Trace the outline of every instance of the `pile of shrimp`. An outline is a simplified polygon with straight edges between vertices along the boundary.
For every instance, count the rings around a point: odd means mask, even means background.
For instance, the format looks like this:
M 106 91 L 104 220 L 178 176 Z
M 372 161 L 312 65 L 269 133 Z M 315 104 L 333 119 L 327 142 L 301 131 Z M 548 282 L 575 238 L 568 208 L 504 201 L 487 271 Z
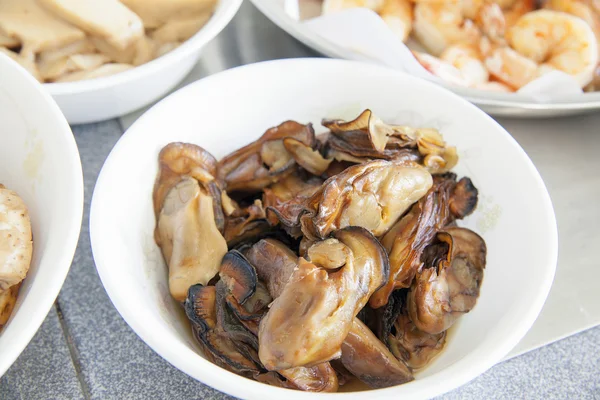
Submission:
M 600 0 L 401 0 L 325 0 L 322 7 L 324 14 L 354 7 L 363 7 L 376 11 L 402 42 L 415 40 L 426 52 L 412 50 L 415 57 L 429 72 L 454 85 L 501 92 L 514 92 L 540 76 L 554 70 L 562 71 L 572 76 L 585 91 L 600 91 Z

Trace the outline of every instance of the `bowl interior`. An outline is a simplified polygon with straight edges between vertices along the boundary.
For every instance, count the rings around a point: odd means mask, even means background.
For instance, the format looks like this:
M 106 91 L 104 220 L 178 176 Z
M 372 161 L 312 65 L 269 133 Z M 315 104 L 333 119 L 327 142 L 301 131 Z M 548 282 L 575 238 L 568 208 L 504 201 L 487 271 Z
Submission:
M 309 394 L 269 387 L 226 372 L 199 356 L 188 326 L 177 304 L 169 297 L 165 264 L 152 236 L 155 222 L 152 209 L 151 192 L 157 169 L 157 156 L 162 146 L 173 141 L 187 141 L 201 145 L 218 158 L 257 138 L 268 128 L 288 119 L 314 123 L 317 131 L 324 131 L 319 123 L 322 118 L 353 118 L 367 107 L 387 122 L 440 129 L 447 141 L 457 146 L 461 158 L 456 173 L 470 177 L 479 190 L 480 202 L 476 212 L 461 224 L 481 233 L 488 245 L 488 264 L 478 304 L 453 330 L 445 351 L 411 383 L 397 387 L 368 392 L 368 398 L 385 398 L 400 395 L 422 397 L 438 394 L 463 384 L 499 361 L 522 337 L 534 321 L 548 293 L 555 270 L 557 251 L 556 225 L 550 200 L 540 176 L 521 148 L 500 126 L 478 109 L 444 89 L 401 73 L 376 66 L 338 60 L 302 59 L 262 63 L 231 70 L 197 82 L 173 94 L 150 110 L 136 122 L 116 145 L 103 168 L 95 190 L 91 213 L 92 246 L 97 268 L 108 293 L 119 312 L 144 341 L 176 367 L 209 385 L 238 397 L 251 398 L 305 398 Z
M 0 55 L 0 183 L 17 192 L 23 199 L 29 210 L 33 233 L 33 258 L 27 277 L 21 287 L 16 306 L 8 324 L 0 334 L 0 376 L 6 371 L 30 340 L 50 309 L 62 285 L 71 263 L 80 230 L 83 204 L 83 182 L 81 165 L 77 148 L 69 126 L 56 105 L 37 82 L 20 67 L 6 56 Z

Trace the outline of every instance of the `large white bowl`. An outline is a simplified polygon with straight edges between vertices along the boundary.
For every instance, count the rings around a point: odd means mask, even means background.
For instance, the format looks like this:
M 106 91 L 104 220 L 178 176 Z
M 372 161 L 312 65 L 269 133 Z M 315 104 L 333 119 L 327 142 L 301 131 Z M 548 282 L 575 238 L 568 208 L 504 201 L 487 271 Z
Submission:
M 220 32 L 232 19 L 241 5 L 242 0 L 219 0 L 214 14 L 204 27 L 191 38 L 174 50 L 150 62 L 124 72 L 110 76 L 88 80 L 64 83 L 51 83 L 43 85 L 57 102 L 70 124 L 89 123 L 112 118 L 126 114 L 153 102 L 178 84 L 191 70 L 198 60 L 202 48 Z
M 51 97 L 45 92 L 40 84 L 18 65 L 4 55 L 0 55 L 0 183 L 19 194 L 27 205 L 30 215 L 33 233 L 33 258 L 29 272 L 21 287 L 15 308 L 8 323 L 0 334 L 0 376 L 9 368 L 29 342 L 43 321 L 57 296 L 70 267 L 80 232 L 83 207 L 83 181 L 81 164 L 76 144 L 68 123 Z
M 322 117 L 352 118 L 367 107 L 388 122 L 440 128 L 448 142 L 457 145 L 461 158 L 456 172 L 470 176 L 480 192 L 480 203 L 475 214 L 462 223 L 482 234 L 488 245 L 488 266 L 477 306 L 456 325 L 443 353 L 411 383 L 387 389 L 349 394 L 337 394 L 335 398 L 370 399 L 406 399 L 430 397 L 464 384 L 495 364 L 523 337 L 538 315 L 551 286 L 557 260 L 557 228 L 551 202 L 543 182 L 528 156 L 502 127 L 474 106 L 438 86 L 395 71 L 369 64 L 327 59 L 294 59 L 255 64 L 234 69 L 203 79 L 169 96 L 146 113 L 126 132 L 108 157 L 97 183 L 92 201 L 90 227 L 93 252 L 98 272 L 113 303 L 132 329 L 154 350 L 179 369 L 210 386 L 240 398 L 293 400 L 333 396 L 309 394 L 272 387 L 234 375 L 207 361 L 199 355 L 189 327 L 177 304 L 169 296 L 165 263 L 153 239 L 154 219 L 151 196 L 157 169 L 157 156 L 161 147 L 172 141 L 186 141 L 199 144 L 219 158 L 258 137 L 268 128 L 288 119 L 318 124 Z

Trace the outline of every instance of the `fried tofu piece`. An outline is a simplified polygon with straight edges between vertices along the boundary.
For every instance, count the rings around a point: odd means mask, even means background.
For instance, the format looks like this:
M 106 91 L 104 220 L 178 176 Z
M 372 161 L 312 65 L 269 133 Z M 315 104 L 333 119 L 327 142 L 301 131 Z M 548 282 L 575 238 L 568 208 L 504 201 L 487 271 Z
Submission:
M 85 34 L 83 31 L 60 19 L 41 7 L 36 0 L 0 0 L 0 32 L 5 36 L 19 40 L 23 47 L 27 47 L 31 52 L 35 52 L 64 46 L 84 38 Z
M 125 49 L 142 37 L 144 33 L 144 28 L 141 19 L 133 12 L 117 0 L 38 0 L 44 7 L 77 27 L 90 34 L 102 38 L 112 45 L 119 49 Z
M 141 17 L 145 27 L 148 29 L 158 28 L 172 19 L 179 18 L 185 18 L 195 16 L 199 16 L 208 12 L 212 12 L 216 4 L 216 0 L 122 0 L 123 3 L 134 12 Z
M 88 39 L 84 39 L 73 43 L 69 45 L 55 49 L 48 50 L 43 52 L 39 53 L 37 59 L 40 64 L 56 62 L 57 61 L 65 58 L 71 55 L 89 53 L 94 52 L 96 48 L 94 46 Z
M 77 71 L 86 71 L 95 69 L 111 60 L 104 54 L 92 53 L 86 54 L 73 54 L 46 64 L 42 62 L 39 65 L 39 70 L 41 78 L 45 81 L 50 81 L 55 80 L 66 74 Z

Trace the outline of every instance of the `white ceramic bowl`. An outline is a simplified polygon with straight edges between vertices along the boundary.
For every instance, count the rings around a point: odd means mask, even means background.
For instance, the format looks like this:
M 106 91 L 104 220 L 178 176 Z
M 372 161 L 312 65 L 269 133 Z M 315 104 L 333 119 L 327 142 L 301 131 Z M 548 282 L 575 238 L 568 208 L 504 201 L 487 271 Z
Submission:
M 551 202 L 543 182 L 527 155 L 503 128 L 477 108 L 448 91 L 435 85 L 398 72 L 373 65 L 330 59 L 293 59 L 249 65 L 211 76 L 188 86 L 169 96 L 146 113 L 126 132 L 108 157 L 97 182 L 92 203 L 90 225 L 93 254 L 100 277 L 114 305 L 132 328 L 147 344 L 177 368 L 212 387 L 240 398 L 265 399 L 351 398 L 356 399 L 407 399 L 431 397 L 466 383 L 502 359 L 525 334 L 539 313 L 551 286 L 557 260 L 557 229 Z M 410 384 L 368 392 L 337 394 L 309 394 L 272 387 L 234 375 L 203 359 L 198 353 L 188 325 L 175 302 L 170 298 L 163 259 L 153 239 L 154 219 L 151 196 L 159 150 L 172 140 L 198 143 L 219 158 L 258 137 L 268 128 L 288 119 L 318 124 L 322 117 L 353 118 L 366 107 L 388 122 L 439 128 L 447 141 L 457 146 L 461 158 L 456 172 L 470 176 L 480 192 L 480 203 L 475 213 L 462 223 L 482 234 L 488 245 L 488 266 L 477 306 L 456 325 L 443 353 Z
M 219 0 L 214 14 L 204 27 L 191 38 L 174 50 L 150 62 L 124 72 L 110 76 L 96 79 L 64 83 L 51 83 L 43 85 L 58 104 L 70 124 L 89 123 L 109 119 L 126 114 L 153 102 L 177 85 L 191 70 L 198 60 L 202 48 L 220 32 L 224 29 L 234 16 L 241 5 L 242 0 Z
M 29 210 L 33 233 L 33 257 L 30 269 L 21 287 L 15 308 L 8 323 L 0 334 L 0 376 L 9 368 L 29 342 L 45 318 L 60 290 L 71 264 L 80 232 L 83 207 L 83 181 L 81 164 L 76 144 L 68 123 L 51 97 L 43 90 L 42 86 L 23 69 L 4 55 L 0 55 L 0 183 L 17 192 L 23 199 Z

